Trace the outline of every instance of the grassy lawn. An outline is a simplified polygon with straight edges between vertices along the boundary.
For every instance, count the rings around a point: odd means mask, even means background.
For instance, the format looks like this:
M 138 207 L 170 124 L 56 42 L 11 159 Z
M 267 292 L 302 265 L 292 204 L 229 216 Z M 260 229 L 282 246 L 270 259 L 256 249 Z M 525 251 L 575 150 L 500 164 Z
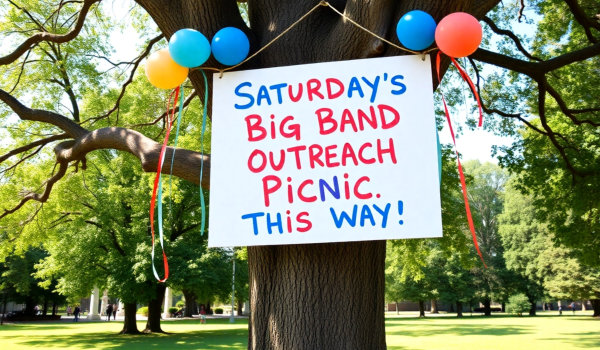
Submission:
M 418 350 L 426 349 L 455 350 L 471 349 L 492 350 L 502 349 L 517 350 L 521 349 L 530 350 L 544 349 L 542 350 L 600 349 L 600 320 L 591 317 L 591 312 L 583 313 L 579 311 L 575 317 L 569 312 L 564 312 L 562 317 L 556 316 L 557 312 L 540 312 L 538 317 L 510 317 L 502 315 L 495 315 L 491 317 L 474 316 L 458 319 L 452 316 L 444 317 L 428 317 L 424 319 L 407 318 L 407 317 L 392 318 L 391 314 L 386 320 L 386 328 L 388 349 L 399 350 L 403 349 Z
M 437 350 L 466 349 L 483 349 L 487 350 L 502 349 L 516 350 L 557 349 L 563 350 L 578 349 L 600 349 L 600 320 L 589 317 L 590 313 L 579 312 L 576 316 L 566 313 L 561 318 L 545 312 L 536 317 L 512 317 L 498 316 L 486 317 L 476 316 L 459 319 L 451 316 L 429 317 L 420 320 L 411 316 L 415 313 L 401 315 L 400 317 L 390 314 L 386 320 L 387 342 L 389 349 L 408 350 L 433 349 Z M 235 324 L 229 324 L 227 319 L 209 320 L 208 324 L 202 325 L 196 320 L 164 321 L 162 325 L 167 334 L 132 336 L 123 336 L 115 334 L 121 329 L 121 322 L 88 322 L 74 323 L 70 322 L 9 324 L 0 327 L 0 349 L 31 349 L 36 348 L 53 349 L 172 349 L 245 349 L 247 342 L 247 320 L 237 320 Z M 139 322 L 137 327 L 142 330 L 145 323 Z

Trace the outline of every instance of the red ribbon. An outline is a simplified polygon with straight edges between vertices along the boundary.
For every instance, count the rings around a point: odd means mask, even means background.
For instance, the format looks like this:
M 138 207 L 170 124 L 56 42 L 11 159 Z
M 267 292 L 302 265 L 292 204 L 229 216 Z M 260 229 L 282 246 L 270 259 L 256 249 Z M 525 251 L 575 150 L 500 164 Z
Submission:
M 179 96 L 180 89 L 178 86 L 169 96 L 167 103 L 166 120 L 166 132 L 159 156 L 157 170 L 154 182 L 153 190 L 150 205 L 150 218 L 152 241 L 152 245 L 154 250 L 155 241 L 154 214 L 158 187 L 161 177 L 161 172 L 166 148 L 175 117 L 175 104 Z M 164 267 L 164 278 L 157 281 L 161 282 L 165 282 L 169 276 L 168 260 L 162 244 L 162 238 L 161 241 L 161 245 Z M 162 225 L 161 221 L 158 225 Z M 176 97 L 173 99 L 173 94 Z M 153 260 L 151 264 L 154 264 Z
M 472 235 L 473 242 L 477 252 L 485 268 L 487 268 L 481 252 L 479 246 L 477 239 L 469 203 L 465 178 L 458 150 L 456 145 L 455 134 L 452 125 L 450 116 L 444 96 L 440 91 L 442 98 L 445 113 L 448 124 L 454 145 L 454 147 L 457 157 L 458 168 L 463 196 L 465 204 L 466 214 L 470 231 Z M 455 60 L 455 59 L 451 57 L 452 61 L 459 71 L 464 80 L 468 82 L 477 100 L 480 113 L 479 126 L 482 126 L 482 110 L 478 94 L 471 80 L 466 73 Z M 438 52 L 436 60 L 436 67 L 438 80 L 441 86 L 440 70 L 441 52 Z
M 481 101 L 476 88 L 474 84 L 471 79 L 466 72 L 454 58 L 450 57 L 451 61 L 458 70 L 460 74 L 464 81 L 466 81 L 469 85 L 471 90 L 477 101 L 479 113 L 479 118 L 478 127 L 482 126 L 483 117 Z M 440 52 L 438 52 L 438 81 L 439 79 L 439 62 Z M 440 83 L 441 85 L 441 80 Z

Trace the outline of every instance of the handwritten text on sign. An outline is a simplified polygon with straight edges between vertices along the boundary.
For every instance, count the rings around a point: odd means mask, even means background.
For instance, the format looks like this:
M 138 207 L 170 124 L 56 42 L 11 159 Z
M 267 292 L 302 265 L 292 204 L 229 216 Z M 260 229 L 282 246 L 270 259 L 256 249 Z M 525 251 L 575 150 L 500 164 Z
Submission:
M 402 56 L 315 64 L 233 72 L 213 76 L 213 95 L 209 246 L 266 245 L 430 237 L 440 237 L 442 232 L 435 125 L 430 62 L 417 56 Z

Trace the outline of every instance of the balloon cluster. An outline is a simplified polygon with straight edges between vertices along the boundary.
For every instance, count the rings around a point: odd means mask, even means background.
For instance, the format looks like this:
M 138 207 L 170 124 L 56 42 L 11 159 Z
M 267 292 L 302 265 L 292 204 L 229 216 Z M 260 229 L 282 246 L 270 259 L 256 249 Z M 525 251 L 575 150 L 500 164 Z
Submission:
M 405 47 L 412 50 L 419 51 L 426 49 L 435 41 L 438 47 L 442 52 L 451 57 L 456 58 L 468 56 L 477 50 L 482 38 L 482 28 L 476 18 L 469 14 L 462 12 L 458 12 L 450 14 L 445 17 L 436 25 L 435 21 L 428 13 L 418 10 L 413 10 L 402 16 L 397 25 L 396 31 L 400 43 Z
M 193 29 L 182 29 L 178 31 L 171 37 L 167 48 L 155 52 L 148 58 L 145 69 L 146 76 L 153 86 L 163 89 L 171 89 L 177 87 L 187 78 L 190 68 L 198 67 L 205 63 L 210 56 L 211 52 L 216 60 L 223 65 L 232 66 L 242 62 L 247 56 L 250 48 L 249 41 L 245 33 L 238 28 L 226 27 L 217 32 L 210 43 L 202 33 Z

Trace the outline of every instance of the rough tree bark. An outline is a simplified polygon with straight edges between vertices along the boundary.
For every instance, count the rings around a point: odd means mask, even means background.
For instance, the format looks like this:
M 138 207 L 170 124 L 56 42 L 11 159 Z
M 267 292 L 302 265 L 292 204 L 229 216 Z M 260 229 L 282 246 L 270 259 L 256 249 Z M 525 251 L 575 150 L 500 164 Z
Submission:
M 261 257 L 249 260 L 251 311 L 249 327 L 249 349 L 385 349 L 384 310 L 383 306 L 385 241 L 337 244 L 324 244 L 260 247 L 249 247 L 248 252 Z
M 155 283 L 155 295 L 153 299 L 149 300 L 148 305 L 148 316 L 146 326 L 142 333 L 165 333 L 161 328 L 160 322 L 161 318 L 161 309 L 166 289 L 166 285 L 163 283 Z
M 121 329 L 120 334 L 141 334 L 137 327 L 136 320 L 137 303 L 135 302 L 124 303 L 124 321 L 122 331 Z

